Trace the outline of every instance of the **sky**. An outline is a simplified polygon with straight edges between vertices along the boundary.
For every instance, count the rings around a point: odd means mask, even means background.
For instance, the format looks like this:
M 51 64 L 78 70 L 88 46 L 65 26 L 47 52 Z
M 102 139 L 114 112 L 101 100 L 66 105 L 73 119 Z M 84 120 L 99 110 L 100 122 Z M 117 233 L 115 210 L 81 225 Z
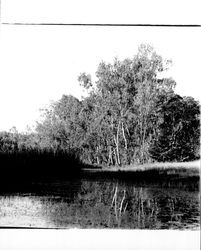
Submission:
M 180 19 L 176 20 L 177 12 L 170 4 L 161 6 L 160 1 L 150 1 L 158 3 L 163 11 L 153 10 L 150 15 L 149 1 L 144 10 L 144 15 L 139 15 L 139 8 L 143 8 L 144 0 L 137 7 L 129 8 L 131 1 L 126 0 L 122 8 L 118 1 L 96 1 L 92 1 L 34 0 L 4 0 L 1 4 L 0 51 L 0 130 L 8 130 L 14 126 L 20 131 L 25 131 L 27 126 L 33 127 L 36 120 L 40 119 L 40 109 L 48 106 L 50 102 L 59 100 L 63 94 L 71 94 L 79 98 L 84 95 L 77 79 L 81 72 L 86 72 L 92 74 L 92 80 L 95 80 L 95 72 L 100 61 L 112 62 L 115 56 L 120 59 L 131 58 L 137 53 L 138 46 L 142 43 L 150 43 L 163 58 L 172 59 L 173 63 L 171 69 L 167 72 L 167 76 L 172 77 L 177 83 L 176 92 L 181 95 L 193 96 L 196 100 L 200 98 L 199 87 L 201 80 L 200 72 L 201 44 L 200 28 L 154 27 L 128 27 L 60 26 L 25 26 L 9 25 L 4 23 L 20 22 L 95 23 L 132 23 L 199 24 L 197 7 L 191 19 L 186 19 L 186 15 L 190 10 L 183 0 L 183 9 L 180 13 Z M 150 18 L 144 18 L 149 14 Z

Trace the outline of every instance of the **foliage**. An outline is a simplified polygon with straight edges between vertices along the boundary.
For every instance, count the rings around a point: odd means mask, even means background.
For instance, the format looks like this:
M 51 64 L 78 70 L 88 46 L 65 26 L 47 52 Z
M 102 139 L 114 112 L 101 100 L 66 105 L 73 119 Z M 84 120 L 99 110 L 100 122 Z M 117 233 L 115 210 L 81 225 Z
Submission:
M 160 107 L 160 112 L 163 116 L 163 120 L 159 126 L 160 133 L 158 137 L 154 141 L 151 150 L 150 150 L 152 157 L 158 161 L 182 161 L 193 160 L 199 157 L 199 148 L 200 144 L 199 140 L 200 136 L 200 108 L 198 103 L 193 98 L 187 97 L 182 98 L 178 95 L 175 95 L 170 98 L 165 97 L 165 101 L 163 103 Z
M 49 140 L 47 144 L 53 148 L 58 147 L 72 149 L 76 149 L 83 160 L 91 164 L 114 165 L 123 165 L 127 164 L 151 162 L 155 160 L 175 160 L 194 159 L 198 156 L 199 134 L 199 119 L 194 119 L 195 115 L 199 116 L 199 104 L 191 98 L 183 98 L 179 103 L 170 100 L 177 100 L 178 96 L 174 94 L 175 81 L 170 78 L 160 78 L 161 73 L 167 70 L 172 61 L 164 60 L 159 56 L 150 45 L 141 45 L 136 56 L 131 59 L 126 59 L 121 61 L 116 58 L 112 64 L 103 62 L 100 63 L 96 72 L 97 81 L 93 83 L 90 75 L 85 73 L 80 74 L 78 78 L 81 86 L 87 90 L 88 96 L 84 98 L 80 101 L 74 97 L 70 96 L 63 96 L 60 101 L 55 103 L 46 113 L 44 122 L 38 126 L 37 130 L 42 137 L 42 142 Z M 165 157 L 165 153 L 161 155 L 162 149 L 170 146 L 174 140 L 176 151 L 170 150 L 169 155 Z M 176 113 L 180 114 L 176 121 L 171 120 L 170 117 L 173 108 L 177 109 Z M 172 131 L 182 124 L 180 128 L 180 135 L 175 138 Z M 195 114 L 190 112 L 194 106 Z M 182 112 L 186 114 L 182 116 Z
M 159 56 L 150 45 L 140 45 L 137 55 L 130 59 L 126 59 L 121 61 L 116 58 L 112 64 L 103 62 L 100 63 L 96 72 L 97 82 L 92 82 L 91 76 L 86 73 L 81 73 L 78 78 L 81 86 L 87 91 L 88 95 L 84 98 L 80 100 L 70 95 L 63 95 L 61 99 L 53 104 L 47 109 L 43 111 L 44 118 L 42 122 L 38 123 L 35 133 L 25 134 L 20 134 L 15 131 L 7 134 L 5 133 L 0 135 L 0 152 L 9 151 L 33 149 L 70 152 L 76 152 L 84 162 L 92 164 L 98 164 L 110 166 L 137 163 L 143 163 L 155 161 L 180 161 L 197 159 L 199 156 L 199 149 L 200 125 L 199 121 L 200 113 L 199 103 L 190 97 L 180 97 L 173 92 L 176 84 L 174 80 L 170 78 L 160 78 L 161 74 L 167 70 L 172 61 L 164 60 Z

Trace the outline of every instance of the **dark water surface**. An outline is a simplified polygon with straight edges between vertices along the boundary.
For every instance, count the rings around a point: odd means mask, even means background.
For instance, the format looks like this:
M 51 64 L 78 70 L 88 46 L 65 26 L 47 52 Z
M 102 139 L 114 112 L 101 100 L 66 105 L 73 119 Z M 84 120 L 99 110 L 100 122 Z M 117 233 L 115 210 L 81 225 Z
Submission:
M 71 228 L 117 228 L 140 229 L 199 229 L 200 217 L 199 180 L 189 179 L 162 180 L 157 182 L 122 180 L 115 178 L 80 178 L 67 181 L 49 181 L 44 183 L 38 182 L 23 186 L 17 191 L 7 190 L 0 189 L 0 227 L 20 227 Z

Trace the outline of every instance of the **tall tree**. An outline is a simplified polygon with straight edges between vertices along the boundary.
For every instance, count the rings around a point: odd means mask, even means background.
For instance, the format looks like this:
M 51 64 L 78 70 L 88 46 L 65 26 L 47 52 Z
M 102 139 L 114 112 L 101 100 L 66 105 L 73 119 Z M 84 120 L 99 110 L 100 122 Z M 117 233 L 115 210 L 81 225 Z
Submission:
M 200 139 L 200 110 L 199 103 L 190 97 L 182 97 L 178 95 L 174 95 L 172 96 L 163 98 L 163 102 L 160 106 L 159 111 L 162 117 L 161 123 L 159 126 L 159 130 L 160 132 L 158 136 L 154 141 L 150 150 L 151 155 L 155 160 L 160 161 L 182 161 L 193 160 L 199 157 Z
M 69 149 L 74 147 L 79 146 L 78 141 L 79 127 L 76 125 L 80 122 L 78 116 L 81 108 L 81 104 L 77 98 L 70 96 L 63 95 L 61 99 L 57 102 L 53 103 L 50 108 L 44 111 L 44 118 L 43 122 L 37 124 L 37 129 L 36 129 L 38 133 L 41 137 L 41 145 L 44 147 L 51 147 L 56 149 L 58 148 L 65 149 Z
M 138 54 L 132 59 L 128 59 L 121 61 L 115 59 L 114 64 L 107 64 L 103 62 L 100 64 L 96 73 L 98 80 L 96 84 L 95 92 L 97 96 L 96 109 L 99 119 L 102 117 L 100 124 L 107 123 L 107 133 L 112 135 L 109 142 L 107 151 L 113 152 L 115 161 L 117 165 L 126 164 L 137 160 L 141 162 L 147 161 L 148 155 L 144 156 L 146 151 L 147 155 L 148 151 L 145 146 L 147 138 L 151 138 L 153 117 L 156 100 L 161 94 L 173 92 L 175 82 L 171 79 L 158 79 L 158 73 L 167 69 L 167 64 L 163 62 L 162 58 L 156 54 L 152 47 L 144 45 L 140 46 Z M 133 155 L 130 157 L 132 151 L 133 151 Z M 136 153 L 140 151 L 140 155 Z
M 100 62 L 96 74 L 97 80 L 93 83 L 90 74 L 82 73 L 78 78 L 81 86 L 87 91 L 88 95 L 80 101 L 76 98 L 72 96 L 63 96 L 59 101 L 54 103 L 49 109 L 45 111 L 45 120 L 38 125 L 37 129 L 40 139 L 40 145 L 47 147 L 75 150 L 79 151 L 82 159 L 91 163 L 110 165 L 121 165 L 130 164 L 134 162 L 143 163 L 155 160 L 168 159 L 174 155 L 180 154 L 180 159 L 192 159 L 197 149 L 199 132 L 198 105 L 192 98 L 180 98 L 174 94 L 175 81 L 170 78 L 162 78 L 160 74 L 167 70 L 171 62 L 167 60 L 163 60 L 161 56 L 157 54 L 151 46 L 147 45 L 140 45 L 137 55 L 130 59 L 126 59 L 121 61 L 116 58 L 113 63 Z M 179 159 L 175 156 L 171 159 Z M 167 152 L 172 152 L 169 156 Z

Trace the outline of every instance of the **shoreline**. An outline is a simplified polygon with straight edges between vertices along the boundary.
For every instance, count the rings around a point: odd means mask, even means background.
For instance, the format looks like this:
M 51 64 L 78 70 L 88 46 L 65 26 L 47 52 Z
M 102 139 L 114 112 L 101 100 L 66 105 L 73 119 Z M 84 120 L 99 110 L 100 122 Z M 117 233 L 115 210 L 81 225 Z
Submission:
M 82 172 L 87 174 L 102 174 L 100 173 L 107 174 L 136 174 L 136 175 L 140 174 L 144 174 L 153 173 L 161 175 L 179 175 L 185 177 L 190 176 L 194 176 L 199 177 L 200 175 L 200 160 L 197 161 L 187 162 L 168 162 L 162 163 L 140 164 L 130 165 L 118 167 L 104 167 L 100 166 L 98 167 L 84 168 L 83 167 Z

